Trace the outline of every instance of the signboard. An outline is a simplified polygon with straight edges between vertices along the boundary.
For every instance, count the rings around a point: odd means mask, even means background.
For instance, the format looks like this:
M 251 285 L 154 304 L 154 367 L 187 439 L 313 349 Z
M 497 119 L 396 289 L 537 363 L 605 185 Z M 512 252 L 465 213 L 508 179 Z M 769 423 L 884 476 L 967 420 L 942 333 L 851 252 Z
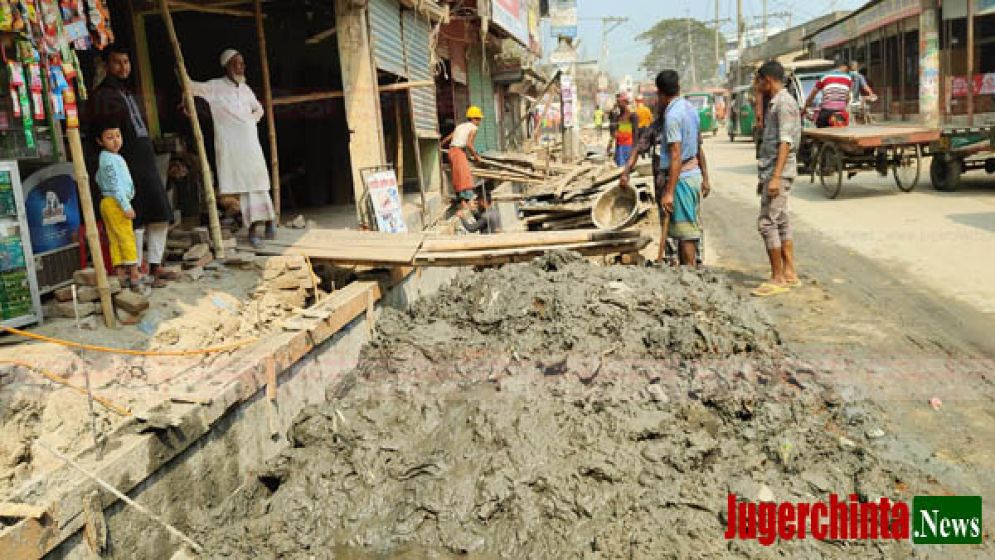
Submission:
M 30 233 L 32 249 L 36 253 L 44 253 L 70 245 L 78 233 L 81 222 L 81 214 L 73 166 L 68 163 L 58 163 L 42 169 L 33 174 L 24 181 L 22 188 L 25 195 L 25 211 Z
M 838 45 L 905 18 L 918 14 L 921 10 L 920 0 L 884 0 L 879 3 L 816 34 L 812 39 L 818 48 L 826 48 Z
M 551 33 L 553 37 L 564 37 L 575 38 L 577 35 L 577 4 L 576 0 L 550 0 L 550 15 Z
M 492 21 L 525 47 L 529 47 L 528 15 L 527 4 L 527 0 L 492 0 Z
M 977 74 L 973 75 L 973 90 L 975 95 L 995 95 L 995 73 L 989 73 L 987 74 Z M 951 97 L 966 97 L 968 92 L 968 81 L 966 76 L 957 76 L 951 78 Z
M 562 117 L 562 124 L 563 128 L 571 128 L 574 126 L 575 114 L 575 109 L 576 91 L 570 75 L 561 75 L 560 81 L 561 85 Z
M 407 233 L 407 228 L 403 216 L 402 201 L 394 168 L 371 168 L 361 170 L 376 220 L 377 230 L 382 232 L 395 233 Z

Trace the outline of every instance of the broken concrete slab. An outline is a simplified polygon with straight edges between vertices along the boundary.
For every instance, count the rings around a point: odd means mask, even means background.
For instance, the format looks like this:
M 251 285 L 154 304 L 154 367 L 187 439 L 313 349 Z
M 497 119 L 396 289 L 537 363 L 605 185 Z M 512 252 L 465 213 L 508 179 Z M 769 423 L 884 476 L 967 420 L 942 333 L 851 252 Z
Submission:
M 97 282 L 95 270 L 91 267 L 89 267 L 73 272 L 73 279 L 74 283 L 80 286 L 96 286 Z
M 206 243 L 199 243 L 194 245 L 184 253 L 183 260 L 186 261 L 198 261 L 211 252 L 210 246 Z
M 114 304 L 131 314 L 136 315 L 141 313 L 148 309 L 149 303 L 147 298 L 131 290 L 124 290 L 114 296 Z

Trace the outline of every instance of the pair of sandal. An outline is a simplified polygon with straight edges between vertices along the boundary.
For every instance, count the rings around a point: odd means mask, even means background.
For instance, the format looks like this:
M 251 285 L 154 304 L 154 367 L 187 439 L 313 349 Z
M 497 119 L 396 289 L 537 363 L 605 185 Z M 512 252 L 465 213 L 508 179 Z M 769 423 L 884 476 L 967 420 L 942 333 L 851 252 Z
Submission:
M 752 291 L 751 295 L 755 297 L 769 297 L 786 293 L 790 291 L 790 289 L 801 286 L 801 281 L 797 278 L 782 284 L 776 284 L 769 282 L 765 282 Z
M 255 249 L 259 249 L 263 247 L 263 242 L 261 238 L 257 235 L 249 235 L 248 240 L 249 244 Z M 264 236 L 266 240 L 276 240 L 276 233 L 275 226 L 268 226 L 265 230 Z

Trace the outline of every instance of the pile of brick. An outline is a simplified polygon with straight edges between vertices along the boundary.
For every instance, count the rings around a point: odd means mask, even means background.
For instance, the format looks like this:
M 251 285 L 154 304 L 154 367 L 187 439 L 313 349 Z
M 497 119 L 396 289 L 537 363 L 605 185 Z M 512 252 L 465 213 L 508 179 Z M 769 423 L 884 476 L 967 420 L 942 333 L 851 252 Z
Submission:
M 253 293 L 253 299 L 260 303 L 260 308 L 272 310 L 273 318 L 281 316 L 288 311 L 305 307 L 309 297 L 315 295 L 320 289 L 321 279 L 313 273 L 303 256 L 279 256 L 267 258 L 263 264 L 262 280 Z
M 97 286 L 96 273 L 93 267 L 75 271 L 73 278 L 74 284 L 54 291 L 54 301 L 48 304 L 44 312 L 46 317 L 79 318 L 83 319 L 93 315 L 101 315 L 100 294 Z M 123 323 L 130 324 L 137 322 L 149 307 L 148 297 L 131 290 L 123 290 L 118 278 L 110 277 L 108 281 L 118 319 Z M 74 288 L 76 293 L 76 302 L 72 301 Z

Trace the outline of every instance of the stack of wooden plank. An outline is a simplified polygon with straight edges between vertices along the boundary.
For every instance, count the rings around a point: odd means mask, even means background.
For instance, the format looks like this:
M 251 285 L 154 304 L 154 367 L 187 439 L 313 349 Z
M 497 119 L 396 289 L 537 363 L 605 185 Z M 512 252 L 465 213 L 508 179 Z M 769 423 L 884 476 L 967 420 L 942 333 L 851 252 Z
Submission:
M 464 236 L 426 237 L 414 261 L 415 265 L 436 266 L 492 265 L 527 261 L 552 250 L 571 250 L 584 255 L 629 254 L 636 253 L 650 243 L 650 239 L 636 231 L 575 230 L 537 233 L 503 233 L 479 236 Z
M 484 235 L 450 236 L 423 233 L 395 234 L 368 231 L 311 229 L 305 232 L 280 228 L 277 239 L 267 241 L 255 252 L 266 255 L 304 255 L 315 261 L 323 261 L 341 265 L 391 266 L 434 266 L 494 265 L 529 260 L 551 250 L 573 250 L 585 255 L 627 254 L 638 252 L 651 241 L 636 231 L 615 231 L 582 230 L 534 233 L 525 232 Z
M 601 193 L 618 185 L 621 170 L 611 165 L 595 165 L 587 163 L 574 166 L 573 170 L 538 187 L 530 187 L 521 199 L 520 209 L 527 229 L 534 231 L 563 230 L 593 227 L 591 212 L 593 205 Z M 633 178 L 631 184 L 638 187 L 646 185 L 648 181 L 644 178 Z

